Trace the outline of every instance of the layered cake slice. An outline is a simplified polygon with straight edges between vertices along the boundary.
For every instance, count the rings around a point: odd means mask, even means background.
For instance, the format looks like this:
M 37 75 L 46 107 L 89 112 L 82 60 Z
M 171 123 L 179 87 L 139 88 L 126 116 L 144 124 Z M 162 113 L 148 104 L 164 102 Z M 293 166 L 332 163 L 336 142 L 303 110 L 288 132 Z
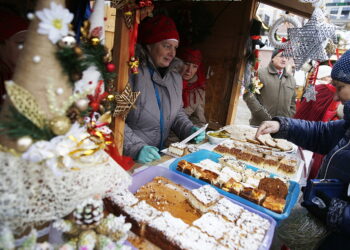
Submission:
M 187 229 L 181 234 L 175 236 L 174 239 L 175 244 L 179 247 L 179 249 L 195 250 L 216 249 L 219 245 L 219 243 L 212 237 L 203 232 L 197 228 L 192 226 Z
M 128 190 L 123 190 L 119 192 L 109 192 L 107 196 L 108 198 L 104 200 L 104 202 L 109 211 L 111 211 L 117 214 L 121 214 L 125 207 L 130 207 L 136 204 L 139 200 Z
M 235 222 L 239 217 L 241 213 L 242 213 L 244 209 L 242 207 L 231 202 L 225 198 L 221 198 L 214 206 L 211 207 L 209 212 L 210 212 L 221 215 L 222 217 L 231 222 Z
M 264 207 L 273 211 L 277 213 L 283 213 L 285 205 L 286 205 L 286 200 L 282 198 L 274 196 L 275 195 L 270 195 L 268 196 L 267 196 L 262 205 Z
M 241 195 L 240 194 L 243 190 L 244 189 L 244 185 L 242 183 L 238 182 L 231 178 L 228 182 L 224 183 L 222 187 L 223 190 L 237 195 Z
M 255 188 L 246 187 L 241 191 L 240 196 L 248 200 L 260 205 L 265 198 L 266 196 L 266 192 L 263 190 L 262 190 Z
M 173 239 L 177 235 L 181 234 L 190 226 L 185 223 L 180 219 L 174 217 L 168 212 L 163 212 L 162 214 L 153 220 L 147 225 L 147 229 L 145 234 L 146 238 L 163 249 L 177 249 L 177 246 Z
M 181 157 L 187 154 L 186 150 L 187 148 L 186 144 L 181 143 L 177 142 L 176 143 L 172 143 L 168 148 L 168 152 L 177 156 Z
M 203 213 L 202 217 L 197 220 L 193 222 L 193 225 L 199 228 L 203 232 L 207 233 L 208 235 L 213 237 L 217 240 L 223 237 L 224 233 L 230 229 L 230 223 L 226 221 L 220 216 L 216 214 L 209 212 L 204 214 Z
M 141 201 L 135 205 L 131 207 L 124 207 L 122 214 L 123 214 L 127 217 L 129 222 L 131 222 L 132 226 L 131 230 L 135 233 L 141 236 L 144 236 L 144 233 L 146 225 L 156 218 L 161 215 L 161 212 L 158 210 L 149 205 L 144 201 Z
M 293 158 L 289 157 L 284 157 L 280 162 L 278 168 L 278 170 L 288 173 L 295 173 L 296 171 L 297 164 L 297 160 Z
M 220 195 L 214 188 L 209 185 L 205 185 L 197 189 L 192 190 L 190 194 L 193 194 L 188 196 L 188 200 L 191 205 L 198 210 L 203 213 L 207 212 L 210 207 L 215 203 L 218 201 L 221 196 Z

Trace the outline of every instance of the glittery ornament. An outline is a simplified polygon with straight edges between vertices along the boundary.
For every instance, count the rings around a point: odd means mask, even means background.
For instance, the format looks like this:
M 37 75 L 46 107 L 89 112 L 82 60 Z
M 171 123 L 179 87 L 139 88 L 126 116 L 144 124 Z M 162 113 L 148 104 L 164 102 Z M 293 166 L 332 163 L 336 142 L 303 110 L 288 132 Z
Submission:
M 107 98 L 107 100 L 111 102 L 111 101 L 115 100 L 115 96 L 113 95 L 108 95 Z
M 115 67 L 116 68 L 114 64 L 112 63 L 108 63 L 106 66 L 108 72 L 111 72 L 115 71 Z
M 115 108 L 113 116 L 121 116 L 125 119 L 131 108 L 133 108 L 138 96 L 140 95 L 140 92 L 132 92 L 129 82 L 126 86 L 126 87 L 122 93 L 115 96 L 116 102 L 116 108 Z
M 60 40 L 59 39 L 58 45 L 59 47 L 64 48 L 73 48 L 76 44 L 76 39 L 72 36 L 69 35 L 64 37 Z
M 328 40 L 331 39 L 336 42 L 335 26 L 326 22 L 325 17 L 323 12 L 320 8 L 316 8 L 308 22 L 301 28 L 288 28 L 288 37 L 290 41 L 286 44 L 289 45 L 284 49 L 283 55 L 289 57 L 293 57 L 297 70 L 299 70 L 306 61 L 310 59 L 320 61 L 324 61 L 328 60 L 327 54 L 324 48 L 326 45 Z
M 92 45 L 96 46 L 97 45 L 100 43 L 100 39 L 97 37 L 92 37 L 90 40 Z
M 314 85 L 309 85 L 306 89 L 304 94 L 303 96 L 306 100 L 308 102 L 312 100 L 312 101 L 316 101 L 316 97 L 317 91 L 315 89 Z
M 89 103 L 89 100 L 87 99 L 81 99 L 75 102 L 77 103 L 75 103 L 76 107 L 81 111 L 85 111 L 88 107 Z
M 131 57 L 129 62 L 128 63 L 132 74 L 138 74 L 138 72 L 139 60 L 136 58 L 135 57 Z
M 19 152 L 23 152 L 27 151 L 27 150 L 33 143 L 33 139 L 29 136 L 24 136 L 22 137 L 21 137 L 17 140 L 16 145 L 17 143 L 16 147 Z
M 103 218 L 104 214 L 103 213 L 103 201 L 90 198 L 91 199 L 84 200 L 82 204 L 78 205 L 74 212 L 73 211 L 73 216 L 77 225 L 81 226 L 83 228 L 92 228 L 96 226 L 100 223 Z
M 60 116 L 53 118 L 50 122 L 50 127 L 54 134 L 57 135 L 62 135 L 66 133 L 70 129 L 71 125 L 70 119 L 68 117 L 64 116 Z

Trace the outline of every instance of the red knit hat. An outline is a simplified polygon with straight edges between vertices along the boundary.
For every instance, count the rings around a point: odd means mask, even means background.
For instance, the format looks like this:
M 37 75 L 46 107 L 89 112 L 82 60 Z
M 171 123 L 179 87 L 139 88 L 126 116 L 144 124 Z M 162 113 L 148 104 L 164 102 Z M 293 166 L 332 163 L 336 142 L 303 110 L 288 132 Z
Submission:
M 0 41 L 3 41 L 9 38 L 13 35 L 20 31 L 25 30 L 28 28 L 28 22 L 20 17 L 10 12 L 9 12 L 2 10 L 0 12 Z
M 138 43 L 143 44 L 153 44 L 159 42 L 163 40 L 171 39 L 175 39 L 179 41 L 179 35 L 177 31 L 176 26 L 173 20 L 170 18 L 166 16 L 162 15 L 159 15 L 154 17 L 146 19 L 141 23 L 139 28 Z
M 178 57 L 181 59 L 185 62 L 194 63 L 192 64 L 200 65 L 202 61 L 202 55 L 200 51 L 201 50 L 189 48 L 182 48 L 179 50 Z

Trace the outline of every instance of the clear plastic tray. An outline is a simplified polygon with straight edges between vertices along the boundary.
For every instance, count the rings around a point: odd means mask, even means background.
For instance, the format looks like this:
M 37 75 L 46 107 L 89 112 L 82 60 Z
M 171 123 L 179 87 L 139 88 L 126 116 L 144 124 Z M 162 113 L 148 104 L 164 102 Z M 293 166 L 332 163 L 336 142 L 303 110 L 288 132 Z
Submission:
M 217 187 L 212 185 L 215 188 L 222 194 L 237 201 L 269 215 L 277 221 L 283 220 L 288 217 L 292 209 L 297 201 L 300 190 L 299 184 L 293 181 L 289 181 L 290 183 L 287 197 L 286 198 L 286 205 L 282 214 L 277 213 L 263 207 L 243 198 L 239 196 L 225 191 Z M 209 159 L 216 162 L 219 162 L 219 158 L 223 156 L 214 152 L 203 149 L 194 153 L 185 156 L 177 159 L 170 165 L 169 169 L 193 181 L 203 185 L 208 183 L 176 170 L 178 162 L 182 160 L 185 160 L 192 163 L 197 163 L 205 159 Z M 259 170 L 259 169 L 249 165 L 245 165 L 255 171 Z M 275 176 L 273 173 L 271 176 Z
M 161 176 L 165 177 L 178 184 L 190 190 L 198 188 L 202 185 L 188 179 L 181 175 L 162 167 L 152 166 L 148 168 L 133 175 L 132 184 L 129 188 L 130 191 L 134 193 L 142 186 L 151 181 L 157 176 Z M 241 206 L 249 211 L 257 214 L 266 219 L 270 222 L 270 226 L 260 247 L 259 250 L 265 250 L 269 249 L 272 242 L 273 237 L 276 224 L 275 220 L 268 215 L 263 213 L 243 204 L 232 199 L 228 198 L 229 200 L 234 203 Z

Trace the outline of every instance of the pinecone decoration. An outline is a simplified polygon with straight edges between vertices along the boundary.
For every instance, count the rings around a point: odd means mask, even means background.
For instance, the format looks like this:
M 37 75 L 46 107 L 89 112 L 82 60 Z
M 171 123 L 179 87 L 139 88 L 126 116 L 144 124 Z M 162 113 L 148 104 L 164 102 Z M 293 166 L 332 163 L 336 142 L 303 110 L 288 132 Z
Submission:
M 104 217 L 103 210 L 104 210 L 103 205 L 103 201 L 90 198 L 90 199 L 85 200 L 82 204 L 78 205 L 73 213 L 74 219 L 75 219 L 75 223 L 84 229 L 88 229 L 93 228 L 99 224 L 103 218 Z

